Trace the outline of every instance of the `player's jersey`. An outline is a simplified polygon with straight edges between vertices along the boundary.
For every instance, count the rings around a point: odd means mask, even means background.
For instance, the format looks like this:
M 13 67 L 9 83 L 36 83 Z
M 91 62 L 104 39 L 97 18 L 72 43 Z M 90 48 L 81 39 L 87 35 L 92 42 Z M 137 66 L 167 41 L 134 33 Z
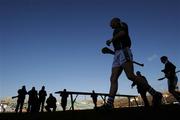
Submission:
M 127 47 L 129 47 L 130 49 L 131 45 L 131 40 L 129 36 L 128 29 L 128 28 L 127 24 L 123 22 L 122 24 L 121 22 L 122 26 L 121 27 L 114 30 L 113 35 L 114 36 L 120 32 L 121 31 L 125 31 L 126 33 L 126 35 L 124 37 L 120 38 L 117 39 L 113 41 L 114 50 L 118 50 L 123 49 Z

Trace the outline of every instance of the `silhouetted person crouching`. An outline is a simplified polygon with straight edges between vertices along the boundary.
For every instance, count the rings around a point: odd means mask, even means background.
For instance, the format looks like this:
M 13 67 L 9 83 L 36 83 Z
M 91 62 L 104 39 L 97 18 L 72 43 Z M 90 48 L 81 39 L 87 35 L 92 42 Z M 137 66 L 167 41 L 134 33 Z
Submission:
M 57 108 L 56 103 L 57 101 L 55 97 L 51 94 L 50 94 L 46 101 L 47 106 L 46 104 L 45 109 L 49 112 L 53 112 L 51 111 L 55 112 L 56 110 L 56 106 Z M 53 110 L 51 110 L 52 107 Z

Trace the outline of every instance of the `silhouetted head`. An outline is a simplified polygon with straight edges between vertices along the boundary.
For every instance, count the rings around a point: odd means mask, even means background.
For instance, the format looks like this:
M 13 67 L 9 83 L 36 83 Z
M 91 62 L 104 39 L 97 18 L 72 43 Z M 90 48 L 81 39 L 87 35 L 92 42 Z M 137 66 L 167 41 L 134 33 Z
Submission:
M 111 22 L 115 22 L 120 23 L 121 22 L 120 18 L 116 17 L 115 17 L 111 19 Z
M 26 88 L 24 84 L 22 87 L 22 90 L 26 90 Z
M 66 92 L 66 89 L 62 90 L 65 92 Z
M 137 70 L 136 75 L 140 76 L 142 74 L 140 73 L 142 72 L 138 71 Z
M 120 18 L 116 17 L 115 17 L 111 19 L 110 24 L 111 28 L 113 29 L 117 28 L 121 26 L 121 22 Z
M 53 96 L 51 92 L 49 95 L 51 98 Z
M 166 63 L 168 59 L 168 57 L 166 56 L 162 56 L 160 59 L 162 63 Z
M 35 90 L 35 87 L 32 87 L 32 90 Z
M 45 90 L 45 86 L 42 86 L 42 90 Z
M 95 93 L 94 89 L 92 92 Z

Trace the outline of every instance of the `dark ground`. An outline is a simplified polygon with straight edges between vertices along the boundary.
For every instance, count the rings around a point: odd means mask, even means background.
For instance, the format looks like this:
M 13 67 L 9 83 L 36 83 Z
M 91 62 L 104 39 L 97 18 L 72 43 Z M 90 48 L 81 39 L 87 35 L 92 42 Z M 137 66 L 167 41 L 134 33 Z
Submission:
M 70 111 L 62 112 L 64 111 L 59 111 L 52 113 L 46 113 L 48 112 L 40 113 L 32 113 L 34 114 L 26 113 L 19 114 L 13 113 L 0 113 L 0 120 L 74 120 L 119 120 L 131 120 L 129 119 L 136 120 L 166 120 L 171 120 L 175 119 L 179 120 L 180 116 L 180 105 L 163 105 L 158 108 L 153 108 L 151 107 L 147 109 L 141 107 L 123 108 L 115 109 L 111 111 L 89 110 L 80 110 Z

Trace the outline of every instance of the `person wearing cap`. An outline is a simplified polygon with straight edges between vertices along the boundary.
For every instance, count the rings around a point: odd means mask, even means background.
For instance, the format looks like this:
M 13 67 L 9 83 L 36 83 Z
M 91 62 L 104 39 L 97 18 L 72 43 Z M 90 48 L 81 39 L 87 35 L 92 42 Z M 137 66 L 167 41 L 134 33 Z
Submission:
M 124 69 L 124 71 L 128 79 L 132 81 L 135 81 L 137 85 L 144 86 L 153 96 L 153 101 L 154 101 L 153 105 L 155 106 L 159 106 L 161 103 L 162 95 L 161 93 L 156 91 L 150 86 L 145 82 L 143 80 L 139 80 L 143 78 L 137 76 L 134 74 L 133 57 L 131 50 L 131 40 L 129 35 L 128 26 L 125 22 L 121 21 L 120 18 L 116 17 L 113 17 L 110 22 L 110 26 L 113 30 L 113 37 L 109 40 L 106 41 L 106 45 L 109 46 L 112 44 L 114 49 L 114 59 L 113 59 L 111 75 L 110 80 L 110 86 L 109 95 L 107 101 L 101 108 L 110 109 L 108 108 L 112 109 L 114 107 L 113 105 L 115 96 L 118 89 L 118 79 Z
M 169 61 L 167 56 L 162 56 L 160 59 L 160 60 L 164 65 L 165 63 L 165 68 L 162 70 L 160 71 L 162 72 L 166 75 L 165 76 L 168 80 L 168 91 L 176 98 L 179 103 L 180 103 L 180 92 L 176 91 L 177 83 L 178 83 L 178 79 L 176 75 L 176 67 L 173 63 Z

